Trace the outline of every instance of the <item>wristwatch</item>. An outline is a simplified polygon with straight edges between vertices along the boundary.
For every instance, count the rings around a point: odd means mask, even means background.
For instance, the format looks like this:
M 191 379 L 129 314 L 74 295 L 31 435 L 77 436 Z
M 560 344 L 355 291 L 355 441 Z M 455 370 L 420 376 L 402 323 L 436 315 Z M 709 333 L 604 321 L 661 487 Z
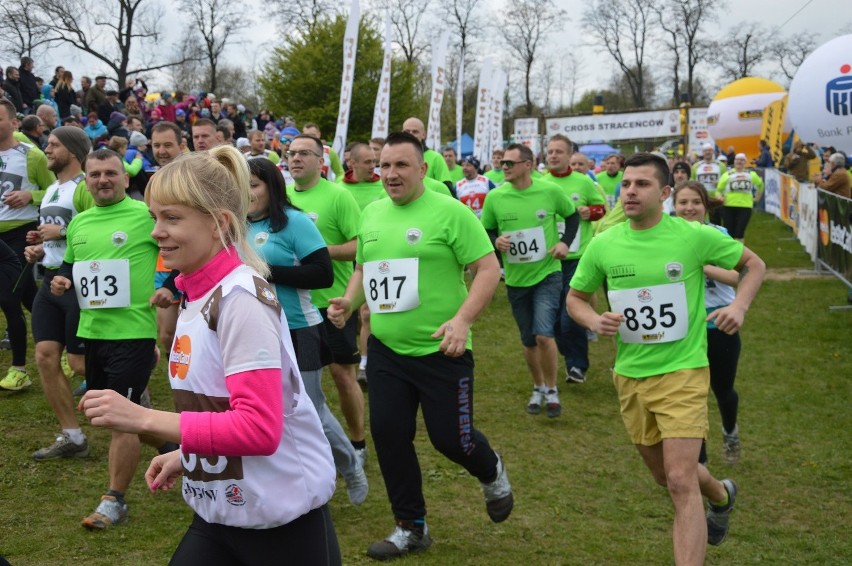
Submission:
M 67 230 L 68 229 L 64 226 L 61 226 L 59 230 L 59 234 L 60 238 L 66 238 Z

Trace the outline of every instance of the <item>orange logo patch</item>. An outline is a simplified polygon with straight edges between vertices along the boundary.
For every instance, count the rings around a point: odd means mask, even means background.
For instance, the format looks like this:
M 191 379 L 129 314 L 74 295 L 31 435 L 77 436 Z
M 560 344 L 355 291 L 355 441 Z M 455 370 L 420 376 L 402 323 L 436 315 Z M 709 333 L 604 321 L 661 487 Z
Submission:
M 190 364 L 191 358 L 191 343 L 189 335 L 185 335 L 175 338 L 169 360 L 169 371 L 170 377 L 177 378 L 182 380 L 186 378 Z
M 828 246 L 830 241 L 829 218 L 828 211 L 825 209 L 821 209 L 819 212 L 819 220 L 818 225 L 820 240 L 823 246 Z

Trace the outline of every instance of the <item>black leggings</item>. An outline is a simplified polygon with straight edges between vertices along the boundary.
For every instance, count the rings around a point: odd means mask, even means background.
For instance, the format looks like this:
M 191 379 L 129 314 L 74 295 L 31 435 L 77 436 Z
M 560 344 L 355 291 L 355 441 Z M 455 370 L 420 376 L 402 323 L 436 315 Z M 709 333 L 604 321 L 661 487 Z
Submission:
M 739 333 L 729 335 L 717 329 L 708 329 L 707 333 L 708 341 L 708 353 L 711 387 L 716 398 L 720 412 L 723 427 L 726 432 L 733 432 L 737 424 L 738 402 L 738 395 L 734 387 L 739 356 L 741 349 L 741 342 Z
M 26 245 L 26 232 L 37 229 L 37 223 L 33 222 L 29 224 L 0 233 L 0 240 L 4 241 L 16 254 L 22 268 L 11 292 L 0 295 L 0 307 L 5 315 L 12 353 L 12 366 L 22 366 L 26 365 L 27 339 L 27 330 L 24 312 L 22 306 L 31 311 L 37 289 L 32 272 L 32 265 L 27 263 L 24 256 L 24 249 Z
M 338 543 L 328 506 L 324 505 L 282 526 L 266 529 L 249 529 L 209 523 L 195 514 L 192 522 L 170 561 L 170 566 L 248 566 L 293 565 L 340 566 L 341 558 Z
M 752 208 L 723 206 L 721 211 L 723 225 L 728 231 L 731 237 L 737 239 L 744 239 L 746 229 L 752 214 Z

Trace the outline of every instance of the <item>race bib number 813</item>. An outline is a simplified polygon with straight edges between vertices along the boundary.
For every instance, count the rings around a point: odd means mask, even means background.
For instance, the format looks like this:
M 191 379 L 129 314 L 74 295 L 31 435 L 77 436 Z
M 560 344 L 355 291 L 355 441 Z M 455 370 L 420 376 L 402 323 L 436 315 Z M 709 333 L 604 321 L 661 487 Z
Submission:
M 114 308 L 126 307 L 130 306 L 130 292 L 129 259 L 110 259 L 79 262 L 74 262 L 73 271 L 74 289 L 81 309 Z

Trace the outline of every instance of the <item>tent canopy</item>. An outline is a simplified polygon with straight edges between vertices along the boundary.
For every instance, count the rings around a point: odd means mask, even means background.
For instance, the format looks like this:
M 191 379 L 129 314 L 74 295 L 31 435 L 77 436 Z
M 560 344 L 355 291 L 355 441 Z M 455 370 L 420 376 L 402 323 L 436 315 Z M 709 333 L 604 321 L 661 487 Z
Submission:
M 593 141 L 595 142 L 580 146 L 579 151 L 588 157 L 594 159 L 598 166 L 605 157 L 613 153 L 619 153 L 621 151 L 603 142 Z
M 456 149 L 457 153 L 459 153 L 459 159 L 472 155 L 474 146 L 474 140 L 471 136 L 464 132 L 461 139 L 461 147 L 460 151 L 456 140 L 451 141 L 446 145 Z

